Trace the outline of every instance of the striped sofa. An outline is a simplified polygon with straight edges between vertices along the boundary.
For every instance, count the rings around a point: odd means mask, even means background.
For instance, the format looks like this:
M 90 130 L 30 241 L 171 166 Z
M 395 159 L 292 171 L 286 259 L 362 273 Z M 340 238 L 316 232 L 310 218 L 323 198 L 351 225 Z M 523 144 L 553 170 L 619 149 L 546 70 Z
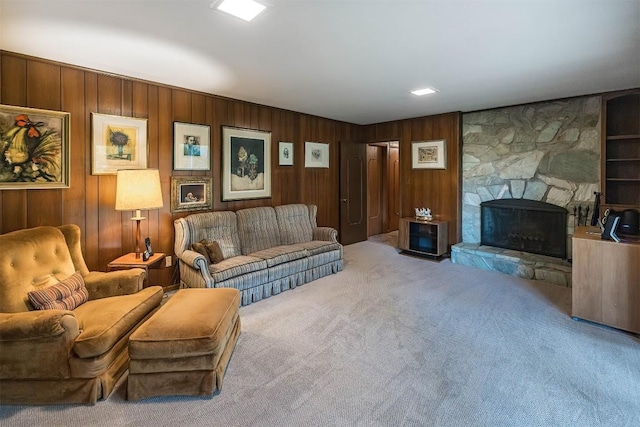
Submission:
M 318 227 L 316 223 L 317 206 L 313 205 L 293 204 L 284 206 L 247 208 L 235 212 L 229 211 L 199 213 L 175 220 L 175 254 L 179 262 L 181 288 L 214 288 L 230 287 L 240 290 L 242 306 L 295 287 L 343 269 L 343 247 L 337 240 L 337 231 L 329 227 Z M 217 242 L 225 260 L 209 264 L 204 256 L 192 249 L 192 244 L 203 240 Z

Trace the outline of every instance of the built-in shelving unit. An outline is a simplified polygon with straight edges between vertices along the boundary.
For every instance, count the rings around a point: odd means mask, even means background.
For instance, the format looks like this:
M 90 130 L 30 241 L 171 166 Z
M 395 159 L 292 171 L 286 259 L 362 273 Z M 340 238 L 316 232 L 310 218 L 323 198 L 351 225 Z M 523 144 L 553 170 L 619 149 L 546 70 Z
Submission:
M 604 194 L 604 204 L 611 207 L 620 209 L 629 208 L 640 208 L 640 89 L 611 94 L 603 97 L 602 110 L 603 135 L 602 190 Z

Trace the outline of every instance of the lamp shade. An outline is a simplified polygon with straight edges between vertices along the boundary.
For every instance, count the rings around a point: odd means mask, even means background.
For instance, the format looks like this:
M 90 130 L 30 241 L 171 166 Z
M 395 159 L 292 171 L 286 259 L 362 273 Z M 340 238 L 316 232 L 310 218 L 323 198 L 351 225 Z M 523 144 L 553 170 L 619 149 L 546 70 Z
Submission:
M 159 172 L 157 169 L 142 169 L 138 170 L 117 170 L 116 199 L 115 210 L 144 210 L 161 208 L 163 205 L 162 193 Z

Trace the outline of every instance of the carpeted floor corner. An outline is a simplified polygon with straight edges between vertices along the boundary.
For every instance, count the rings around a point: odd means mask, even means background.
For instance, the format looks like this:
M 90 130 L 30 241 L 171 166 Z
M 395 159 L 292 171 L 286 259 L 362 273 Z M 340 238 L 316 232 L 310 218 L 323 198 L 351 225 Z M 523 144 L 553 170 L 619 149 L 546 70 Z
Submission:
M 222 392 L 210 398 L 166 397 L 128 403 L 125 399 L 123 380 L 110 398 L 93 406 L 74 405 L 38 406 L 0 406 L 0 426 L 423 426 L 640 426 L 640 341 L 637 336 L 584 322 L 576 322 L 570 318 L 571 289 L 453 264 L 447 258 L 439 261 L 398 254 L 394 233 L 345 247 L 345 271 L 241 308 L 242 332 L 225 376 Z

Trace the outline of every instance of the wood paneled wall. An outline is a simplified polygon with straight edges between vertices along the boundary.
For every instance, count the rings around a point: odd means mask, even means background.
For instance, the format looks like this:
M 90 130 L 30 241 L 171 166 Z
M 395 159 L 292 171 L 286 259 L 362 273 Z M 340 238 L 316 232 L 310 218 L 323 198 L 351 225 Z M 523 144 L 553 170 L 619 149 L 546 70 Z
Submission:
M 439 115 L 401 120 L 365 126 L 364 137 L 366 143 L 394 140 L 400 141 L 400 195 L 401 217 L 414 216 L 416 207 L 427 207 L 431 208 L 435 218 L 449 221 L 449 245 L 453 244 L 461 241 L 461 193 L 462 183 L 461 166 L 461 114 L 457 112 Z M 446 139 L 446 170 L 431 170 L 427 169 L 413 170 L 411 166 L 411 141 L 425 141 Z
M 115 211 L 115 175 L 91 175 L 91 112 L 148 119 L 149 168 L 159 168 L 163 189 L 164 205 L 162 209 L 145 212 L 147 219 L 141 223 L 143 236 L 150 236 L 155 251 L 173 255 L 173 220 L 187 213 L 171 214 L 170 185 L 172 175 L 213 176 L 213 210 L 236 210 L 248 207 L 301 203 L 318 205 L 318 224 L 339 228 L 339 142 L 356 140 L 361 131 L 359 126 L 318 117 L 94 71 L 0 50 L 0 104 L 71 112 L 71 188 L 44 190 L 0 190 L 0 233 L 42 225 L 78 224 L 82 230 L 84 255 L 90 269 L 105 271 L 106 263 L 135 247 L 134 225 L 130 218 L 132 213 Z M 272 184 L 272 197 L 268 199 L 221 202 L 221 126 L 233 126 L 271 132 Z M 210 125 L 212 141 L 212 167 L 210 171 L 173 171 L 173 121 Z M 305 140 L 330 144 L 330 169 L 304 169 L 304 144 Z M 294 166 L 278 166 L 278 141 L 294 142 Z M 175 283 L 174 268 L 151 272 L 150 283 Z

